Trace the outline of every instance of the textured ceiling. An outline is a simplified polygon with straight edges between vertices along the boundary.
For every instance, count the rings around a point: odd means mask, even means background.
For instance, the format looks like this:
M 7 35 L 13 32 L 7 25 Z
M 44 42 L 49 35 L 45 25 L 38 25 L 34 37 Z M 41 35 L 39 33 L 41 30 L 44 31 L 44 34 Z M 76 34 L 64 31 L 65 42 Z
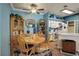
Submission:
M 68 16 L 68 14 L 63 13 L 59 10 L 62 10 L 64 8 L 64 4 L 65 5 L 69 6 L 67 8 L 71 10 L 75 11 L 75 13 L 78 13 L 79 11 L 79 3 L 35 3 L 38 7 L 37 6 L 38 10 L 40 8 L 44 8 L 46 12 L 47 11 L 51 11 L 50 12 L 60 16 L 62 17 L 63 16 Z M 14 3 L 12 4 L 14 8 L 19 9 L 28 9 L 30 5 L 30 3 Z

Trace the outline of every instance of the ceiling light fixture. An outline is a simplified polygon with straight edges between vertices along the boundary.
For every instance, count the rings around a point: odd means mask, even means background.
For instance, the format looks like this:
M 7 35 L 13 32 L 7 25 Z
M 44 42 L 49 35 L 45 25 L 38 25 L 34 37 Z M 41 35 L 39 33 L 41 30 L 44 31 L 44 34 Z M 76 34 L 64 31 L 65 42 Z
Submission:
M 65 5 L 64 7 L 65 8 L 60 11 L 67 14 L 73 14 L 75 12 L 67 8 L 69 6 Z
M 31 11 L 32 13 L 36 13 L 37 7 L 37 5 L 35 4 L 31 4 Z
M 61 11 L 64 13 L 69 14 L 73 14 L 75 12 L 67 9 L 65 9 Z
M 31 11 L 32 13 L 36 13 L 36 9 L 32 9 Z

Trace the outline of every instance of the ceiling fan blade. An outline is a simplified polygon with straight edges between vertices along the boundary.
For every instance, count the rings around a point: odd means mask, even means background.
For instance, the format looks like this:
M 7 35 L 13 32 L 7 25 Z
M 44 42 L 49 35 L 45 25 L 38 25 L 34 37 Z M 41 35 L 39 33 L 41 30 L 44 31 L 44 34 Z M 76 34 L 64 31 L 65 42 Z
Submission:
M 25 10 L 28 14 L 32 12 L 31 11 L 30 9 L 23 9 L 21 10 Z
M 39 14 L 44 13 L 44 9 L 37 9 L 37 14 Z
M 37 11 L 36 13 L 39 14 L 41 13 Z
M 39 11 L 43 11 L 45 9 L 41 8 L 43 9 L 36 9 Z
M 29 9 L 25 9 L 27 8 L 23 9 L 24 10 L 31 10 Z
M 40 14 L 44 14 L 46 12 L 42 11 L 38 11 L 35 13 Z

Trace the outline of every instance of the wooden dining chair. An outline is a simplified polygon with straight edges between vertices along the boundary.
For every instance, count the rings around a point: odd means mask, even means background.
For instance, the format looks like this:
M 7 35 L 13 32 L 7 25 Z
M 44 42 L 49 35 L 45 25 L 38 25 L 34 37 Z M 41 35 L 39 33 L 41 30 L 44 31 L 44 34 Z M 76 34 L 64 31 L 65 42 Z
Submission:
M 29 56 L 33 55 L 31 54 L 35 55 L 35 53 L 36 45 L 28 42 L 24 42 L 26 43 L 25 46 L 26 44 L 26 49 L 29 49 L 28 53 L 28 57 Z M 33 36 L 31 34 L 31 36 L 26 38 L 26 40 L 34 40 Z M 24 41 L 25 41 L 25 40 L 24 39 Z
M 24 37 L 21 37 L 18 39 L 19 47 L 21 54 L 28 55 L 32 55 L 34 52 L 35 47 L 34 46 L 30 48 L 29 49 L 29 44 L 25 42 Z

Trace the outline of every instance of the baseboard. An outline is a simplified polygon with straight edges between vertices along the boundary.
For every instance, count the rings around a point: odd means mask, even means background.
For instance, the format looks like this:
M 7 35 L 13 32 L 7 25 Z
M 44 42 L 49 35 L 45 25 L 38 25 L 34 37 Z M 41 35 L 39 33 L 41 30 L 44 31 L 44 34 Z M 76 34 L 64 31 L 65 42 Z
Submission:
M 68 53 L 64 52 L 60 53 L 63 55 L 61 56 L 75 56 L 75 54 Z

